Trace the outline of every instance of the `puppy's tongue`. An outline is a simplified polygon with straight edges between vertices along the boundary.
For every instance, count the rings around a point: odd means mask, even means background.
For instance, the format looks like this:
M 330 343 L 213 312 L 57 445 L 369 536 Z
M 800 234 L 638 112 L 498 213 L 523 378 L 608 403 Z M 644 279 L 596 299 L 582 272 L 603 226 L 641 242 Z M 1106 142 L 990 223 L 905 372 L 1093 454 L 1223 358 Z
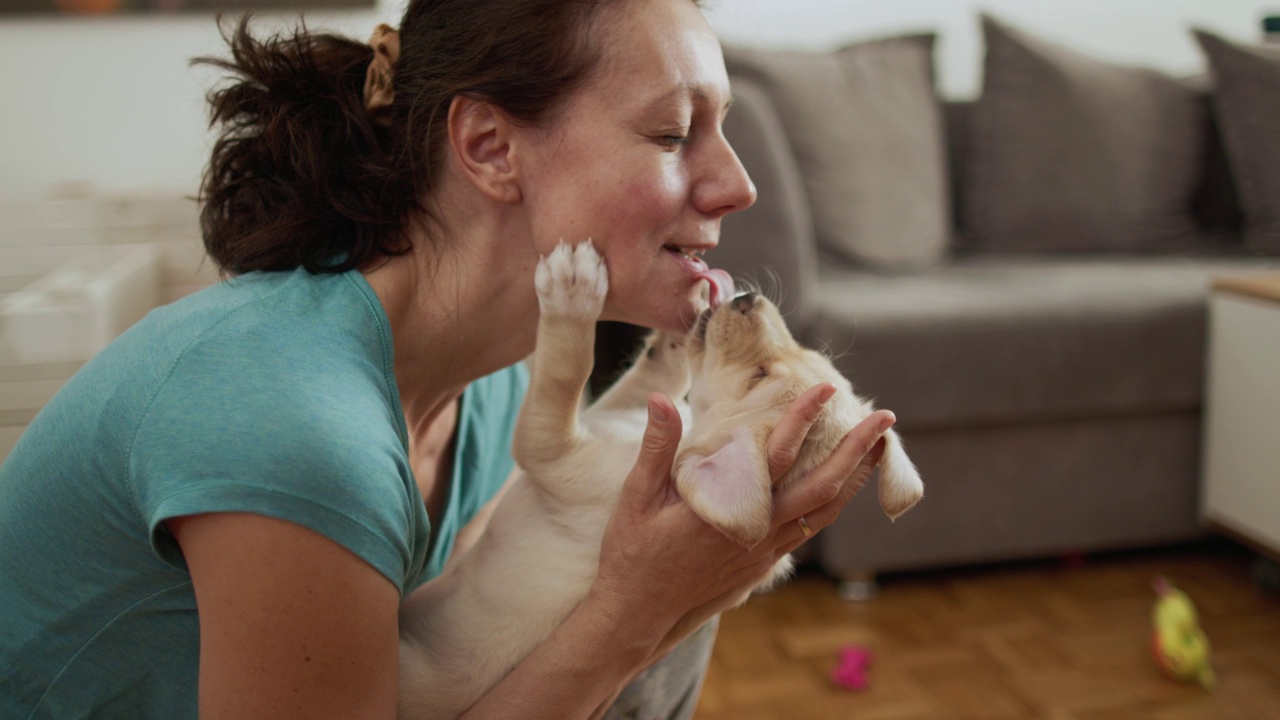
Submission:
M 734 295 L 735 287 L 733 279 L 726 271 L 719 269 L 709 269 L 696 275 L 697 279 L 707 280 L 709 287 L 708 299 L 711 309 L 714 309 Z

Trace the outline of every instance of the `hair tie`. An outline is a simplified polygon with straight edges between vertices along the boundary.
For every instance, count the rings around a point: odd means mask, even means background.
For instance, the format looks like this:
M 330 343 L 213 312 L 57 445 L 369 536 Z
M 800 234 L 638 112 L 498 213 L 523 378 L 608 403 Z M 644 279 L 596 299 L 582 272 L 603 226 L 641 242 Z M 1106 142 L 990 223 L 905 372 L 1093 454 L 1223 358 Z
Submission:
M 368 42 L 374 53 L 367 71 L 363 94 L 366 111 L 370 113 L 375 123 L 384 126 L 390 126 L 390 118 L 378 111 L 391 105 L 394 98 L 394 89 L 393 85 L 394 69 L 400 57 L 400 37 L 397 30 L 385 24 L 378 24 Z

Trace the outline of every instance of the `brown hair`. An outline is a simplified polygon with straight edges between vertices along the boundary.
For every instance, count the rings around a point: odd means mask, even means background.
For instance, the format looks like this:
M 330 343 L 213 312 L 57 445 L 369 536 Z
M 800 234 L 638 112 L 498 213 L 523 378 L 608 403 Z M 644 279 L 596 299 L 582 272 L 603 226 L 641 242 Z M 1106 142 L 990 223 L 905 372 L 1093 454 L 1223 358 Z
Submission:
M 225 273 L 302 268 L 312 272 L 337 272 L 359 267 L 378 257 L 401 254 L 411 249 L 404 230 L 411 217 L 429 212 L 422 202 L 438 185 L 450 103 L 459 94 L 492 100 L 519 123 L 544 123 L 560 101 L 581 84 L 598 61 L 599 51 L 587 39 L 598 9 L 616 0 L 411 0 L 400 25 L 401 55 L 395 69 L 393 103 L 379 115 L 386 125 L 374 123 L 364 106 L 363 85 L 373 50 L 366 44 L 330 34 L 310 34 L 305 27 L 259 40 L 250 33 L 248 15 L 225 37 L 231 58 L 198 58 L 192 61 L 229 71 L 231 80 L 210 92 L 211 127 L 221 126 L 200 190 L 202 235 L 208 253 Z

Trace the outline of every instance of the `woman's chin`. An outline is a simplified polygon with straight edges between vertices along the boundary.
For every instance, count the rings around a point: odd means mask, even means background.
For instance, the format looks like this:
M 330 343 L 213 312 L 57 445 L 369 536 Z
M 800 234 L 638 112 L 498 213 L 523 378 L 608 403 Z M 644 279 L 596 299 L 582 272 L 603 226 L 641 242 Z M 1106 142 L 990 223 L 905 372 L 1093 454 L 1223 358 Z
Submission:
M 707 285 L 701 281 L 690 281 L 683 277 L 676 280 L 664 277 L 652 282 L 612 287 L 601 319 L 617 321 L 673 333 L 683 333 L 694 325 L 698 316 L 707 305 Z
M 686 301 L 671 308 L 662 316 L 661 321 L 649 326 L 669 333 L 680 334 L 687 332 L 696 324 L 698 317 L 706 306 L 706 302 L 696 297 L 689 297 Z
M 607 308 L 601 319 L 623 322 L 647 328 L 677 334 L 684 333 L 693 327 L 701 310 L 705 307 L 705 301 L 699 302 L 695 296 L 682 303 L 669 303 L 661 306 L 647 307 L 634 307 L 623 310 Z

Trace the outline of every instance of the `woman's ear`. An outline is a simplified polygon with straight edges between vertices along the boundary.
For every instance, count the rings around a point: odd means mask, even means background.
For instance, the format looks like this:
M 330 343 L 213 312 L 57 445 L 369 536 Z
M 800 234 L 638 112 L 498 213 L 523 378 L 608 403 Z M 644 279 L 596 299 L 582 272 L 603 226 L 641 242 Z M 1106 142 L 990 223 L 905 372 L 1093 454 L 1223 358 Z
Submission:
M 516 138 L 515 127 L 508 115 L 493 103 L 482 99 L 459 95 L 452 100 L 448 115 L 448 138 L 452 153 L 464 175 L 485 195 L 499 202 L 514 203 L 522 199 L 513 149 Z

